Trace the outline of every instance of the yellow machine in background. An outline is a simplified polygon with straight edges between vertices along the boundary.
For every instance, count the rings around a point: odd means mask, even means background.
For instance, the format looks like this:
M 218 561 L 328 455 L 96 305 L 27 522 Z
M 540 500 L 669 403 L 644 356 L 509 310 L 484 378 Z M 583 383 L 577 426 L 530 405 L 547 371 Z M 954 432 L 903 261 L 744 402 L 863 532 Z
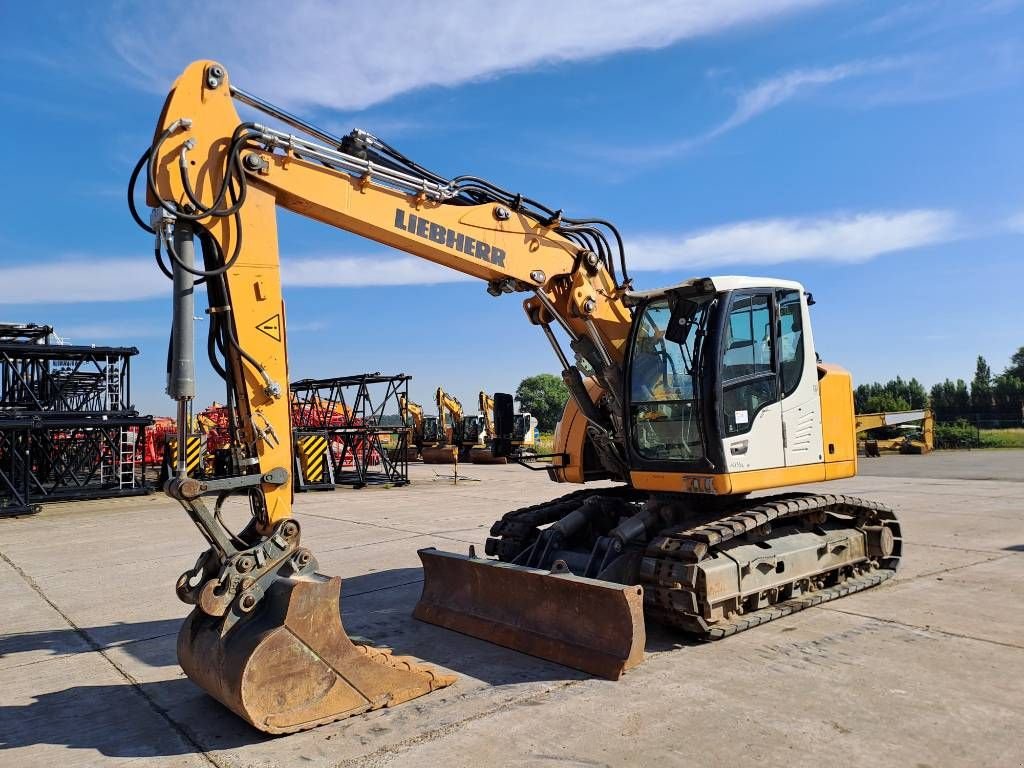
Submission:
M 856 429 L 858 436 L 858 451 L 868 457 L 878 457 L 883 450 L 894 451 L 904 454 L 922 454 L 930 452 L 934 449 L 934 414 L 929 408 L 921 410 L 857 414 L 856 419 Z M 895 437 L 884 438 L 870 437 L 865 433 L 885 427 L 903 426 L 920 421 L 920 426 Z
M 438 410 L 438 431 L 439 439 L 436 445 L 424 445 L 421 451 L 421 456 L 424 463 L 431 464 L 448 464 L 455 463 L 458 459 L 460 454 L 462 422 L 464 413 L 462 406 L 458 399 L 444 391 L 442 387 L 438 387 L 435 393 L 435 399 Z
M 478 397 L 479 416 L 476 433 L 472 435 L 464 435 L 467 441 L 471 439 L 472 443 L 469 447 L 469 458 L 472 463 L 481 464 L 507 464 L 507 457 L 495 455 L 492 449 L 492 444 L 495 437 L 494 412 L 494 398 L 484 391 L 480 391 Z
M 571 396 L 556 430 L 550 477 L 559 483 L 609 482 L 505 513 L 492 527 L 484 558 L 422 549 L 425 582 L 416 617 L 613 679 L 643 659 L 646 617 L 702 639 L 717 639 L 880 583 L 894 574 L 901 555 L 900 529 L 892 510 L 876 502 L 831 494 L 778 491 L 789 486 L 853 476 L 857 464 L 851 377 L 837 366 L 816 363 L 808 293 L 795 281 L 739 276 L 698 277 L 655 290 L 634 290 L 619 232 L 603 218 L 578 218 L 470 175 L 449 178 L 427 170 L 372 134 L 331 135 L 234 86 L 221 64 L 199 60 L 178 77 L 164 105 L 152 144 L 137 164 L 131 183 L 144 173 L 153 218 L 135 220 L 155 236 L 158 258 L 173 279 L 174 317 L 168 391 L 183 411 L 195 396 L 193 293 L 196 278 L 207 281 L 210 365 L 227 383 L 235 473 L 200 483 L 180 460 L 166 491 L 181 503 L 210 546 L 176 584 L 179 598 L 194 606 L 178 637 L 178 656 L 186 675 L 258 728 L 275 733 L 297 730 L 418 696 L 450 683 L 452 678 L 348 639 L 339 616 L 340 579 L 322 576 L 293 516 L 286 329 L 276 230 L 277 206 L 478 278 L 492 295 L 520 294 L 528 321 L 548 338 Z M 240 532 L 227 528 L 220 507 L 233 495 L 248 503 L 252 519 Z M 296 133 L 239 119 L 236 101 L 262 112 Z M 438 390 L 439 416 L 461 417 L 461 406 Z M 512 423 L 511 397 L 496 404 L 495 423 Z M 510 446 L 512 430 L 500 425 L 495 447 Z
M 407 460 L 412 461 L 419 459 L 421 451 L 425 441 L 425 416 L 422 406 L 409 400 L 405 394 L 399 394 L 398 399 L 401 418 L 405 424 L 412 424 L 412 431 L 410 435 L 410 443 L 407 447 Z

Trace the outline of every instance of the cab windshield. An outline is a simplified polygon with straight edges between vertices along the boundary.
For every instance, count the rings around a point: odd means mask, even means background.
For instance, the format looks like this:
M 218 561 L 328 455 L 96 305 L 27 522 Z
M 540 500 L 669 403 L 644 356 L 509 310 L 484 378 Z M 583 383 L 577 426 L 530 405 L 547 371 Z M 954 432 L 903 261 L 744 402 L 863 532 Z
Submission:
M 640 319 L 633 346 L 630 384 L 631 418 L 634 446 L 642 457 L 654 460 L 677 460 L 694 461 L 704 456 L 700 427 L 699 384 L 700 349 L 706 315 L 710 302 L 696 303 L 680 299 L 673 328 L 669 331 L 673 313 L 667 298 L 649 303 Z

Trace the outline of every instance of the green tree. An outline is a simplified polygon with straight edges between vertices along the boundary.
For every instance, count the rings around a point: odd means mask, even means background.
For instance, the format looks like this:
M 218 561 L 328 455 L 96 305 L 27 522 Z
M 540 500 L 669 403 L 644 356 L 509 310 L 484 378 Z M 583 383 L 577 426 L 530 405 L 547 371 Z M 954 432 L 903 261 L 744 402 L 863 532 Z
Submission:
M 529 413 L 538 420 L 540 430 L 551 431 L 561 416 L 569 395 L 568 389 L 560 377 L 547 373 L 523 378 L 516 391 L 516 398 L 520 404 L 520 409 Z
M 966 382 L 961 379 L 954 381 L 947 378 L 944 382 L 934 385 L 931 391 L 931 403 L 933 408 L 940 409 L 962 409 L 967 410 L 970 406 L 970 394 Z
M 865 413 L 872 413 L 910 410 L 912 406 L 905 400 L 894 396 L 886 391 L 881 393 L 869 396 L 865 403 Z
M 928 394 L 921 383 L 915 377 L 906 382 L 898 375 L 896 378 L 883 384 L 877 382 L 859 385 L 854 392 L 855 407 L 856 413 L 868 413 L 917 409 L 926 407 L 928 400 Z
M 1004 373 L 1014 377 L 1020 380 L 1024 380 L 1024 346 L 1021 346 L 1011 357 L 1010 366 Z
M 984 357 L 979 355 L 976 364 L 976 371 L 970 387 L 971 407 L 978 411 L 990 409 L 992 405 L 992 374 L 991 369 Z
M 994 379 L 992 392 L 995 408 L 1004 411 L 1020 411 L 1024 405 L 1024 379 L 1011 373 L 1012 368 Z

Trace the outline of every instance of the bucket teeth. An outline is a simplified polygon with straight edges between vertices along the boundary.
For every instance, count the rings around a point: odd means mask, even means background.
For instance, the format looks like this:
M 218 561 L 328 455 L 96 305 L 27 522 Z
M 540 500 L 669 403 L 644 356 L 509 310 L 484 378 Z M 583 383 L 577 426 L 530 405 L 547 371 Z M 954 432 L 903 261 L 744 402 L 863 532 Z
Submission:
M 511 565 L 491 560 L 462 556 L 430 548 L 418 551 L 424 568 L 423 594 L 414 612 L 415 618 L 612 680 L 642 662 L 645 643 L 643 588 Z
M 456 677 L 442 674 L 405 656 L 393 656 L 390 651 L 352 643 L 340 620 L 340 577 L 308 579 L 280 579 L 272 585 L 256 610 L 222 635 L 221 620 L 195 609 L 183 624 L 178 637 L 178 660 L 190 679 L 259 730 L 277 734 L 302 730 L 385 706 L 394 706 L 452 684 Z

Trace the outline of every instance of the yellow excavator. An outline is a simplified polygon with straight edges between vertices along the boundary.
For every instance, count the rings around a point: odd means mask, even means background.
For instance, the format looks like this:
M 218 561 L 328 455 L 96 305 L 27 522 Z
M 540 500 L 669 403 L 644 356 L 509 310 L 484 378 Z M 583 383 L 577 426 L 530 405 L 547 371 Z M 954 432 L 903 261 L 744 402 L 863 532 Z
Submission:
M 400 415 L 404 424 L 413 426 L 409 438 L 409 444 L 406 448 L 406 458 L 410 461 L 418 460 L 424 443 L 426 418 L 421 405 L 412 401 L 404 394 L 398 394 Z
M 322 576 L 293 516 L 286 332 L 276 225 L 279 207 L 475 277 L 496 297 L 519 293 L 527 316 L 552 346 L 571 396 L 556 430 L 548 474 L 559 484 L 610 481 L 504 514 L 491 529 L 484 557 L 422 549 L 425 584 L 415 617 L 613 679 L 643 659 L 646 617 L 702 639 L 716 640 L 811 606 L 879 584 L 894 574 L 901 555 L 900 527 L 891 509 L 876 502 L 836 494 L 784 491 L 788 486 L 852 477 L 857 465 L 851 376 L 840 368 L 816 362 L 808 293 L 795 281 L 735 276 L 698 277 L 659 289 L 634 290 L 619 232 L 605 219 L 578 218 L 472 175 L 447 177 L 428 170 L 371 133 L 332 135 L 235 86 L 220 63 L 193 62 L 172 86 L 149 146 L 133 171 L 128 198 L 136 222 L 155 236 L 156 259 L 173 283 L 173 318 L 167 389 L 183 414 L 196 393 L 193 335 L 194 285 L 204 280 L 210 319 L 206 348 L 211 366 L 227 382 L 235 474 L 213 480 L 192 479 L 180 457 L 165 491 L 181 503 L 210 546 L 179 579 L 176 594 L 193 608 L 178 637 L 178 657 L 186 675 L 259 729 L 285 733 L 407 700 L 451 683 L 451 677 L 348 639 L 339 614 L 340 579 Z M 511 396 L 495 402 L 495 454 L 510 452 L 513 416 Z M 252 520 L 240 531 L 228 529 L 220 508 L 233 495 L 247 500 Z M 152 217 L 144 221 L 130 191 L 144 174 Z M 240 120 L 236 103 L 263 113 L 277 126 Z
M 858 441 L 858 450 L 862 451 L 866 457 L 879 457 L 882 450 L 895 451 L 904 454 L 925 454 L 934 450 L 934 415 L 931 408 L 907 411 L 898 411 L 857 414 L 855 427 L 858 434 L 864 433 L 864 438 Z M 866 432 L 888 428 L 889 433 L 895 430 L 908 428 L 909 424 L 919 422 L 921 426 L 893 437 L 869 437 Z
M 464 430 L 464 438 L 469 444 L 468 458 L 473 464 L 505 464 L 508 460 L 507 456 L 496 455 L 492 447 L 496 432 L 493 418 L 495 403 L 495 399 L 485 391 L 480 391 L 478 398 L 479 415 L 476 422 L 476 429 L 471 434 L 468 428 Z
M 421 457 L 424 463 L 431 464 L 455 464 L 460 456 L 463 409 L 459 400 L 445 391 L 442 387 L 438 387 L 435 393 L 435 399 L 438 410 L 437 429 L 437 442 L 432 445 L 424 445 L 421 451 Z

